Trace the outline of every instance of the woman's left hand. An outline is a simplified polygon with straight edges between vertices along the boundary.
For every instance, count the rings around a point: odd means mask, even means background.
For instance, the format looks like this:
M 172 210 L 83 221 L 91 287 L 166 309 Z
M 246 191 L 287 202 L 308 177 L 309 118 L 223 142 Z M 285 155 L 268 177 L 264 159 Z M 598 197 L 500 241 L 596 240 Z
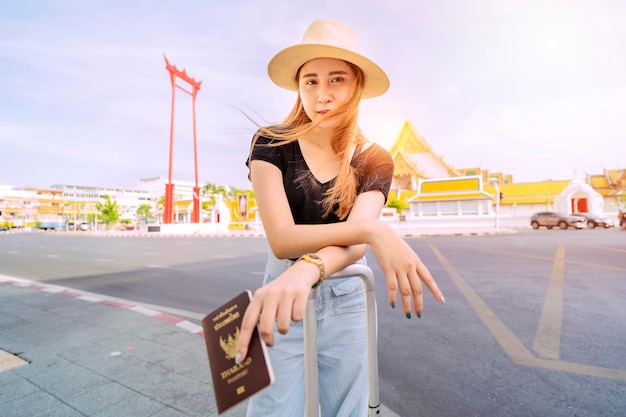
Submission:
M 389 301 L 391 306 L 395 308 L 398 292 L 405 317 L 410 318 L 412 305 L 417 316 L 421 318 L 423 307 L 423 298 L 422 281 L 440 304 L 445 304 L 445 298 L 428 269 L 406 241 L 389 226 L 382 222 L 376 222 L 378 227 L 374 233 L 375 239 L 370 243 L 370 247 L 387 281 Z

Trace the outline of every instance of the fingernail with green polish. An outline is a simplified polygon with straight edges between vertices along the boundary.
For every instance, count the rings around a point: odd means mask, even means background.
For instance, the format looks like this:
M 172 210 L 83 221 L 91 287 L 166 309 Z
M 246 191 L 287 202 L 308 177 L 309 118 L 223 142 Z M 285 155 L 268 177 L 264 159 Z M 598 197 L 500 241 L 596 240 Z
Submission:
M 420 318 L 421 318 L 422 314 L 421 310 L 420 312 L 417 313 L 417 317 Z
M 396 308 L 396 304 L 395 303 L 391 303 L 391 307 L 395 309 Z
M 406 313 L 406 318 L 409 319 L 411 318 L 411 313 L 409 312 Z

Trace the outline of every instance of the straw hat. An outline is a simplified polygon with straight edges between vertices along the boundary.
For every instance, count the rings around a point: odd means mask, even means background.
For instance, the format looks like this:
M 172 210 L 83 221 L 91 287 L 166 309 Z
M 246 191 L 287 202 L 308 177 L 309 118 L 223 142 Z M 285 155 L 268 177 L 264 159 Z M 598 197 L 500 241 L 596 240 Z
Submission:
M 314 21 L 307 29 L 300 44 L 294 45 L 286 48 L 277 53 L 270 61 L 268 65 L 268 74 L 271 80 L 279 86 L 292 91 L 298 91 L 298 83 L 296 79 L 297 72 L 301 66 L 312 59 L 321 58 L 337 58 L 351 63 L 359 67 L 365 75 L 365 86 L 363 98 L 369 98 L 381 95 L 389 89 L 389 79 L 383 70 L 375 63 L 361 54 L 356 35 L 352 29 L 345 24 L 330 20 L 323 19 Z

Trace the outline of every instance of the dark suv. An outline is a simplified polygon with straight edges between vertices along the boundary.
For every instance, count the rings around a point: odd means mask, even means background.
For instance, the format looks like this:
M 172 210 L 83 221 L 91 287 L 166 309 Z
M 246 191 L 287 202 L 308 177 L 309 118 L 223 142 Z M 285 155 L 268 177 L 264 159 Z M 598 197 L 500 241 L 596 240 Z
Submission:
M 575 215 L 583 218 L 587 225 L 587 227 L 593 229 L 597 227 L 610 228 L 614 226 L 613 220 L 593 214 L 587 213 L 578 213 Z
M 585 219 L 579 216 L 575 216 L 567 214 L 554 212 L 540 212 L 532 215 L 530 221 L 530 223 L 533 229 L 537 229 L 542 226 L 546 226 L 549 230 L 556 226 L 562 229 L 566 229 L 570 227 L 581 229 L 586 226 Z

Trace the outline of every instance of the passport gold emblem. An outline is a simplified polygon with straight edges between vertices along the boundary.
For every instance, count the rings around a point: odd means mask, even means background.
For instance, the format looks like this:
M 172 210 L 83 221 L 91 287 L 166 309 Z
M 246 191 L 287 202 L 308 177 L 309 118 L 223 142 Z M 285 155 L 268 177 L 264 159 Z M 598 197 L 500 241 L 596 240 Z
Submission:
M 220 335 L 219 339 L 220 345 L 222 349 L 226 355 L 226 359 L 230 359 L 231 360 L 235 358 L 236 354 L 236 349 L 238 341 L 240 335 L 240 331 L 239 327 L 236 327 L 236 331 L 234 335 L 228 334 L 227 340 L 224 340 Z

